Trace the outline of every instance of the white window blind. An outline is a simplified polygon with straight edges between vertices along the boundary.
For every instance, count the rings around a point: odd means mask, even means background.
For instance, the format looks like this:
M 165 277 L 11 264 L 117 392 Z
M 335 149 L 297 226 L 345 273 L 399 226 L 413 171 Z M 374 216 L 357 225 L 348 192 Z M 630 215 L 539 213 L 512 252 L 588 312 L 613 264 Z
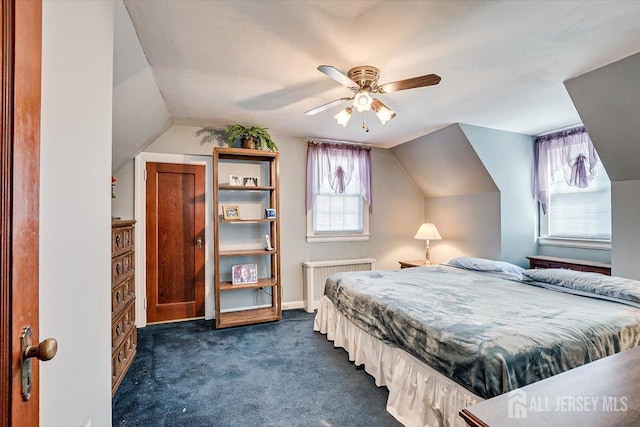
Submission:
M 546 221 L 541 221 L 541 228 L 546 225 L 547 233 L 544 237 L 611 241 L 611 182 L 601 162 L 597 166 L 596 175 L 586 188 L 571 187 L 565 181 L 562 170 L 557 171 L 550 188 L 550 200 L 548 213 L 545 217 Z
M 353 173 L 351 180 L 342 194 L 337 194 L 330 187 L 328 183 L 324 183 L 321 187 L 315 203 L 313 207 L 313 234 L 326 233 L 363 233 L 363 201 L 360 191 L 360 180 L 358 168 L 356 167 Z

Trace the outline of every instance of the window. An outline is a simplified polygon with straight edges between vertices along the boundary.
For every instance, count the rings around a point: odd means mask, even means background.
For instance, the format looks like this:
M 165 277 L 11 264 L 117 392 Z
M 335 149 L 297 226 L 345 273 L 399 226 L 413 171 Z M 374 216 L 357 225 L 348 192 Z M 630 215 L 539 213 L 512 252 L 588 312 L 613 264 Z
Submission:
M 307 175 L 307 241 L 314 242 L 360 240 L 369 240 L 370 175 L 370 153 L 368 148 L 343 144 L 319 144 L 310 142 L 308 148 Z
M 570 187 L 564 180 L 562 171 L 557 171 L 550 187 L 550 201 L 547 215 L 541 215 L 541 237 L 568 239 L 581 239 L 605 241 L 611 241 L 611 182 L 601 162 L 596 169 L 595 176 L 587 188 Z
M 611 239 L 611 183 L 585 128 L 575 128 L 562 132 L 536 138 L 534 182 L 536 198 L 540 203 L 540 243 L 590 247 L 607 248 Z

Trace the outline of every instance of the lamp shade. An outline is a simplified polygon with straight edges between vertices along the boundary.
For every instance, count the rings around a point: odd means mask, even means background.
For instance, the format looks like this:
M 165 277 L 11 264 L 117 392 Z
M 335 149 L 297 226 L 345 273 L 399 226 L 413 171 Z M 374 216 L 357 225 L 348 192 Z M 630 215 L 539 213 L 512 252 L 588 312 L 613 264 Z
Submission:
M 426 240 L 438 240 L 442 239 L 442 238 L 436 227 L 433 223 L 423 223 L 418 230 L 414 237 L 415 239 Z
M 334 116 L 338 123 L 339 124 L 343 125 L 345 128 L 350 119 L 352 114 L 352 109 L 351 107 L 347 107 Z
M 377 98 L 374 98 L 372 104 L 371 108 L 374 110 L 376 115 L 379 119 L 383 125 L 388 121 L 392 119 L 397 115 L 391 110 Z
M 361 90 L 356 93 L 353 101 L 353 105 L 357 110 L 359 112 L 366 111 L 370 110 L 372 105 L 373 99 L 367 91 Z

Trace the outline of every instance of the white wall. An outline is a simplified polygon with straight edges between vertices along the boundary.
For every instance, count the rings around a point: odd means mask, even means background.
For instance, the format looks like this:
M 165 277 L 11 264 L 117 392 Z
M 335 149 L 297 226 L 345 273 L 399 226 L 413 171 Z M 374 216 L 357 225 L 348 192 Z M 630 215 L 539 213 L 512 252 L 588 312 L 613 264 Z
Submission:
M 113 3 L 98 1 L 44 1 L 43 7 L 42 116 L 41 139 L 40 260 L 40 337 L 56 337 L 59 344 L 57 357 L 41 366 L 40 420 L 42 426 L 80 426 L 89 421 L 96 427 L 111 425 L 110 264 L 110 202 L 113 44 Z
M 585 126 L 612 181 L 628 181 L 640 179 L 640 169 L 637 164 L 637 160 L 640 156 L 640 147 L 637 128 L 640 117 L 640 85 L 637 80 L 640 73 L 640 52 L 566 81 L 565 86 Z
M 538 249 L 537 244 L 537 205 L 533 197 L 532 185 L 533 181 L 534 141 L 531 136 L 464 124 L 460 124 L 461 128 L 499 189 L 500 193 L 500 216 L 501 252 L 500 259 L 525 267 L 529 265 L 526 256 L 536 254 Z
M 460 124 L 453 124 L 437 131 L 396 146 L 391 149 L 408 174 L 426 197 L 442 197 L 485 193 L 498 191 L 497 187 L 475 150 L 471 145 Z
M 171 118 L 141 46 L 127 10 L 121 0 L 117 0 L 114 5 L 114 45 L 113 100 L 113 146 L 112 171 L 117 172 L 134 156 L 171 126 Z
M 113 191 L 116 197 L 111 200 L 111 215 L 123 219 L 134 219 L 134 209 L 133 205 L 134 195 L 134 187 L 129 184 L 133 182 L 135 169 L 133 160 L 131 160 L 123 166 L 113 175 L 116 179 L 116 184 Z
M 538 254 L 547 256 L 595 261 L 607 263 L 611 262 L 611 258 L 612 251 L 608 249 L 598 249 L 582 248 L 568 247 L 549 245 L 539 245 L 539 250 Z
M 296 308 L 303 300 L 302 281 L 302 261 L 368 257 L 377 259 L 376 268 L 399 268 L 398 261 L 422 258 L 424 241 L 413 240 L 413 236 L 423 220 L 423 197 L 405 173 L 389 149 L 372 149 L 372 180 L 374 207 L 370 220 L 371 239 L 365 242 L 333 243 L 306 243 L 305 191 L 306 187 L 306 139 L 286 137 L 272 135 L 277 143 L 280 153 L 281 205 L 279 211 L 281 226 L 283 304 Z M 146 152 L 201 155 L 211 155 L 214 143 L 204 143 L 195 135 L 199 128 L 184 126 L 173 126 L 147 148 Z M 118 178 L 118 191 L 129 195 L 125 181 Z M 125 213 L 129 208 L 124 204 L 119 209 Z
M 612 239 L 613 243 L 611 255 L 612 261 L 612 275 L 621 276 L 640 280 L 640 263 L 638 259 L 640 252 L 640 179 L 639 180 L 625 181 L 612 182 Z
M 637 81 L 640 70 L 640 52 L 623 59 L 566 81 L 565 85 L 612 181 L 612 242 L 611 259 L 613 275 L 640 279 L 640 265 L 637 260 L 640 247 L 640 170 L 637 164 L 640 153 L 640 142 L 637 129 L 640 118 L 640 86 Z
M 503 260 L 527 267 L 526 255 L 536 255 L 537 214 L 532 192 L 533 140 L 530 136 L 464 124 L 454 124 L 440 130 L 394 147 L 392 151 L 425 195 L 425 221 L 435 223 L 444 239 L 432 242 L 431 258 L 435 262 L 444 262 L 456 256 L 472 256 Z
M 432 222 L 436 225 L 443 239 L 431 242 L 430 256 L 433 263 L 442 263 L 459 256 L 471 256 L 492 259 L 501 259 L 501 231 L 500 193 L 496 192 L 485 193 L 455 196 L 427 198 L 425 202 L 425 221 Z

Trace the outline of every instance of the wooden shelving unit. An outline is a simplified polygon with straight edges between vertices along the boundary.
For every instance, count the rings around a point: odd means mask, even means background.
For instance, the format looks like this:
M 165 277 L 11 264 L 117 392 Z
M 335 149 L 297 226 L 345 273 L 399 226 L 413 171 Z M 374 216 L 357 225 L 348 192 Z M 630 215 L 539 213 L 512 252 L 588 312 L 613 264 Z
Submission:
M 280 263 L 279 180 L 279 153 L 246 149 L 218 147 L 213 151 L 214 221 L 214 279 L 216 328 L 223 328 L 275 321 L 282 319 L 281 298 Z M 220 212 L 221 206 L 236 196 L 241 196 L 240 200 L 245 201 L 244 197 L 256 197 L 251 195 L 257 193 L 263 203 L 258 210 L 263 211 L 267 208 L 276 209 L 276 218 L 253 218 L 233 220 L 224 220 Z M 256 264 L 265 259 L 268 258 L 268 277 L 259 277 L 257 283 L 232 284 L 231 279 L 222 279 L 230 274 L 220 261 L 233 262 L 235 257 L 241 260 L 254 259 Z M 230 168 L 236 166 L 241 168 L 243 163 L 257 165 L 267 169 L 266 182 L 258 186 L 233 186 L 225 183 L 220 174 L 220 166 L 227 163 Z M 264 307 L 234 311 L 221 312 L 221 303 L 223 298 L 233 292 L 243 291 L 248 292 L 263 292 L 270 293 L 271 307 Z M 225 249 L 226 240 L 233 240 L 234 235 L 244 232 L 247 226 L 255 228 L 255 246 L 261 245 L 265 234 L 269 233 L 273 250 L 258 249 L 251 247 L 239 249 Z M 246 264 L 240 260 L 238 264 Z

